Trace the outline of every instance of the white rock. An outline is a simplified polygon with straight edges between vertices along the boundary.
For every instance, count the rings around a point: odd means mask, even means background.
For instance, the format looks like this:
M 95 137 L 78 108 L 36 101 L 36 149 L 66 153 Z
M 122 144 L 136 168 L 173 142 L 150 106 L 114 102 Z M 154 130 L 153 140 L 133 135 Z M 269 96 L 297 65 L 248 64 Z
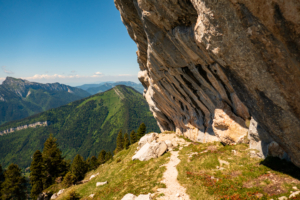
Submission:
M 121 200 L 135 200 L 136 198 L 136 196 L 132 194 L 128 193 L 130 194 L 126 194 Z
M 236 150 L 232 150 L 232 152 L 235 156 L 237 153 L 237 151 Z
M 180 194 L 178 193 L 177 192 L 176 197 L 180 197 Z
M 287 200 L 289 199 L 285 196 L 281 196 L 283 197 L 279 197 L 278 200 Z
M 167 150 L 167 146 L 165 142 L 164 141 L 158 142 L 154 141 L 150 143 L 146 143 L 132 158 L 132 160 L 148 161 L 149 160 L 153 158 L 156 158 L 160 156 Z
M 133 200 L 151 200 L 151 194 L 150 193 L 146 195 L 140 195 Z
M 64 189 L 60 190 L 57 194 L 58 196 L 62 194 L 64 191 Z
M 91 198 L 93 198 L 95 194 L 92 194 L 88 196 Z
M 51 196 L 51 200 L 54 199 L 58 198 L 58 195 L 56 193 Z
M 298 190 L 299 189 L 295 186 L 291 188 L 294 190 Z
M 289 197 L 290 199 L 295 197 L 299 195 L 300 193 L 300 191 L 295 191 L 297 192 L 293 192 Z
M 138 143 L 139 147 L 142 148 L 146 143 L 150 143 L 158 137 L 158 134 L 156 133 L 149 133 L 151 134 L 147 134 L 142 137 Z
M 168 149 L 172 148 L 173 146 L 172 142 L 169 140 L 165 140 L 165 142 L 168 147 Z
M 96 174 L 91 176 L 89 180 L 90 180 L 94 178 L 100 174 L 98 173 Z
M 107 181 L 103 182 L 98 182 L 96 183 L 96 187 L 104 185 L 108 183 Z

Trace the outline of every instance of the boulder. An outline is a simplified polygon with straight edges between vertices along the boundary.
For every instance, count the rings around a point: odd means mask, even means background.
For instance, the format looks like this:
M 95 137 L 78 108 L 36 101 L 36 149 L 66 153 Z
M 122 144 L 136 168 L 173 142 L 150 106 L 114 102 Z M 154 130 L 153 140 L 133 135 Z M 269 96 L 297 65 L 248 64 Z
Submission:
M 141 161 L 147 161 L 151 159 L 152 158 L 156 158 L 160 156 L 167 150 L 167 146 L 165 142 L 164 141 L 158 142 L 154 141 L 150 143 L 146 143 L 132 158 L 132 160 L 137 160 L 137 159 Z
M 96 183 L 96 187 L 104 185 L 108 183 L 107 181 L 103 182 L 98 182 Z
M 160 157 L 162 155 L 167 151 L 168 147 L 164 141 L 160 141 L 162 142 L 154 143 L 152 141 L 151 145 L 154 152 L 156 156 L 156 157 Z
M 173 147 L 172 141 L 168 140 L 165 140 L 165 142 L 168 148 L 169 149 Z
M 138 143 L 139 147 L 140 148 L 141 148 L 147 143 L 151 143 L 152 141 L 157 139 L 158 134 L 156 133 L 151 133 L 144 135 L 139 141 Z
M 91 198 L 93 198 L 95 194 L 92 194 L 88 196 Z
M 132 158 L 132 160 L 137 160 L 137 159 L 141 161 L 146 161 L 151 159 L 152 158 L 156 158 L 156 156 L 150 144 L 151 143 L 146 143 Z

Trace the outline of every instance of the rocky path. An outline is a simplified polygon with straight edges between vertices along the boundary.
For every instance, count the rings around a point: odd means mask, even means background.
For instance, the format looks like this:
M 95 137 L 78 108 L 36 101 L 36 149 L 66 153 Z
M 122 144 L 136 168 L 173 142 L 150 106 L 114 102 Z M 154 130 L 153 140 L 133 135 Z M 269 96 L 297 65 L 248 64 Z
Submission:
M 189 196 L 186 193 L 186 189 L 180 185 L 178 181 L 177 180 L 178 172 L 176 168 L 176 166 L 180 163 L 180 159 L 178 158 L 179 152 L 180 151 L 171 151 L 171 157 L 169 162 L 165 165 L 167 169 L 164 174 L 162 183 L 166 183 L 166 188 L 162 188 L 158 189 L 158 193 L 164 193 L 165 196 L 157 198 L 160 200 L 190 200 Z

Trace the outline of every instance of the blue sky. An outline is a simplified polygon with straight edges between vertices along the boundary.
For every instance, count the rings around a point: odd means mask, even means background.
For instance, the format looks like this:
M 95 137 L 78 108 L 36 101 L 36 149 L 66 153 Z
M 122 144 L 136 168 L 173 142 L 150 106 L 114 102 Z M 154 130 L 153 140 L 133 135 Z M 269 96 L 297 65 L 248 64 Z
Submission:
M 118 10 L 115 8 L 113 0 L 0 0 L 0 84 L 7 75 L 18 78 L 24 78 L 31 81 L 45 83 L 58 82 L 75 86 L 87 83 L 95 83 L 105 81 L 115 81 L 128 80 L 138 82 L 137 75 L 139 68 L 137 63 L 136 52 L 137 48 L 135 43 L 130 38 L 125 27 L 122 23 Z

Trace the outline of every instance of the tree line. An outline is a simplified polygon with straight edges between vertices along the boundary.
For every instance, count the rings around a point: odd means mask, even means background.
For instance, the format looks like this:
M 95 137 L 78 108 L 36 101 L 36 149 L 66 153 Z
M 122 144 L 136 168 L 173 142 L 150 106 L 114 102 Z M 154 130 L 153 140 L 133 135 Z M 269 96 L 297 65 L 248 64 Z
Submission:
M 30 195 L 32 199 L 37 199 L 38 195 L 45 189 L 54 184 L 61 184 L 65 187 L 69 187 L 74 184 L 84 179 L 85 174 L 89 171 L 97 169 L 99 165 L 100 165 L 114 158 L 111 152 L 106 152 L 105 150 L 101 150 L 98 157 L 94 156 L 85 160 L 81 155 L 77 154 L 72 162 L 65 160 L 60 149 L 56 139 L 51 133 L 49 137 L 45 142 L 43 150 L 42 152 L 38 150 L 34 153 L 30 167 L 30 174 L 29 178 L 31 186 L 31 193 Z M 4 200 L 8 200 L 12 199 L 21 200 L 27 199 L 26 180 L 22 175 L 22 171 L 18 165 L 11 163 L 5 171 L 0 164 L 0 199 Z M 117 143 L 114 155 L 124 149 L 128 149 L 130 145 L 135 143 L 146 134 L 146 127 L 143 122 L 138 129 L 136 134 L 134 130 L 130 132 L 130 139 L 127 133 L 123 134 L 121 129 L 117 137 Z

